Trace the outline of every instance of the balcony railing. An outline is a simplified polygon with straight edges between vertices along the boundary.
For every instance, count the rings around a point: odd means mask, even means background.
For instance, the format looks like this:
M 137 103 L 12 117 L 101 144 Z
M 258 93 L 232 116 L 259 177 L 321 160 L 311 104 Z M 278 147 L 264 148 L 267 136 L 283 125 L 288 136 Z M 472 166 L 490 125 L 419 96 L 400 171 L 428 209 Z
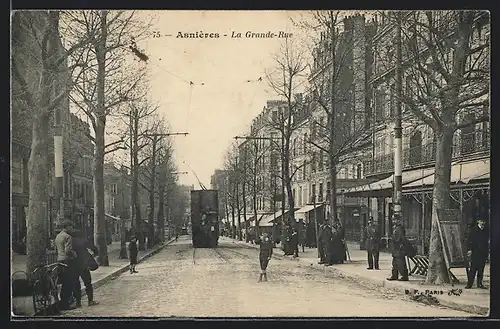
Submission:
M 452 159 L 457 159 L 462 158 L 475 153 L 488 152 L 490 149 L 490 141 L 488 132 L 475 131 L 470 133 L 462 134 L 453 147 Z M 436 150 L 436 145 L 434 141 L 423 145 L 409 148 L 403 150 L 403 169 L 410 169 L 423 166 L 430 165 L 435 162 Z M 364 162 L 364 170 L 366 176 L 391 172 L 394 170 L 394 154 L 392 153 L 380 156 Z

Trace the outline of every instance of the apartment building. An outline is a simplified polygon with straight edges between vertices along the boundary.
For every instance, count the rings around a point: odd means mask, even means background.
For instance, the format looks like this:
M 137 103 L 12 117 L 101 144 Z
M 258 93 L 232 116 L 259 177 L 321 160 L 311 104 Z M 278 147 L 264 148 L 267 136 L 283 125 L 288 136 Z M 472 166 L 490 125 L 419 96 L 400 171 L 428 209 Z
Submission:
M 379 224 L 383 235 L 387 240 L 391 233 L 391 229 L 394 159 L 394 117 L 396 102 L 395 68 L 396 58 L 396 26 L 389 16 L 377 17 L 377 32 L 372 41 L 374 74 L 369 81 L 372 91 L 373 125 L 373 158 L 364 162 L 365 176 L 373 179 L 377 182 L 349 190 L 347 195 L 363 196 L 367 199 L 370 213 Z M 431 127 L 425 124 L 416 117 L 408 105 L 403 102 L 402 109 L 403 135 L 403 220 L 407 235 L 414 240 L 420 253 L 428 252 L 431 224 L 432 194 L 436 149 L 436 138 Z M 453 207 L 461 210 L 465 223 L 470 223 L 473 218 L 489 216 L 489 180 L 490 126 L 488 121 L 484 120 L 455 131 L 453 139 L 453 158 L 451 178 Z M 415 89 L 415 54 L 410 47 L 410 38 L 417 38 L 412 33 L 415 22 L 424 19 L 425 12 L 406 12 L 403 16 L 402 54 L 403 76 L 402 90 L 404 97 L 414 97 Z M 478 12 L 475 26 L 471 38 L 471 49 L 489 49 L 489 17 Z M 433 12 L 438 28 L 442 29 L 442 35 L 452 40 L 457 27 L 453 19 L 453 15 L 458 15 L 458 11 Z M 472 121 L 479 117 L 478 113 L 489 113 L 489 107 L 465 106 L 457 113 L 457 122 Z M 449 67 L 453 58 L 453 47 L 450 47 L 450 52 L 444 55 L 443 64 Z M 477 60 L 478 53 L 473 51 L 467 64 Z M 431 57 L 425 50 L 419 55 Z
M 296 166 L 303 165 L 296 179 L 294 188 L 297 204 L 302 207 L 297 212 L 297 217 L 307 219 L 308 213 L 319 206 L 323 218 L 327 216 L 331 188 L 329 168 L 329 144 L 333 143 L 334 148 L 338 154 L 336 171 L 337 211 L 345 226 L 347 238 L 351 240 L 358 239 L 361 233 L 360 221 L 365 220 L 368 213 L 365 200 L 355 197 L 343 197 L 342 192 L 346 188 L 366 183 L 363 163 L 370 155 L 372 141 L 369 132 L 371 127 L 370 112 L 370 98 L 368 79 L 371 75 L 371 40 L 375 31 L 373 21 L 366 22 L 364 15 L 355 15 L 344 18 L 342 31 L 335 36 L 335 53 L 337 57 L 335 68 L 332 66 L 331 53 L 332 39 L 327 32 L 321 33 L 319 41 L 313 51 L 313 66 L 309 81 L 312 91 L 306 98 L 310 106 L 303 118 L 304 126 L 293 139 L 297 141 Z M 328 119 L 331 112 L 329 101 L 332 89 L 334 93 L 335 111 L 333 120 Z M 329 129 L 334 124 L 336 137 L 330 142 Z M 332 70 L 339 74 L 332 79 Z

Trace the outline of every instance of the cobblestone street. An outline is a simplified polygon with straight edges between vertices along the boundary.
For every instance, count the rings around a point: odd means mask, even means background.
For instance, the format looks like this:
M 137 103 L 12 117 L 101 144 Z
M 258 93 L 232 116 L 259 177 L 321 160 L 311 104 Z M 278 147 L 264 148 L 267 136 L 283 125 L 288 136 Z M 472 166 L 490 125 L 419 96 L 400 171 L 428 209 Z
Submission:
M 350 282 L 326 275 L 322 271 L 302 266 L 296 261 L 286 259 L 282 260 L 272 259 L 268 269 L 269 282 L 258 283 L 259 268 L 258 250 L 240 245 L 222 242 L 218 249 L 193 249 L 190 240 L 186 237 L 181 237 L 178 242 L 172 244 L 156 255 L 138 265 L 138 274 L 125 273 L 96 290 L 96 299 L 100 301 L 100 305 L 65 312 L 62 316 L 114 316 L 207 317 L 251 317 L 256 316 L 269 317 L 273 316 L 294 317 L 342 317 L 369 316 L 382 317 L 389 316 L 400 317 L 421 316 L 444 317 L 465 317 L 474 315 L 439 307 L 429 306 L 406 300 L 404 295 L 363 289 Z

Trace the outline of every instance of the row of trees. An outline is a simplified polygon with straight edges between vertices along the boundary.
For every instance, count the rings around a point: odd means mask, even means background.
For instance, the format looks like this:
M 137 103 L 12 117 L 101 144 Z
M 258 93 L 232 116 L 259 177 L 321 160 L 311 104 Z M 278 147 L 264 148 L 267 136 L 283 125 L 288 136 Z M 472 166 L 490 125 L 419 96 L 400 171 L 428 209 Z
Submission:
M 141 212 L 138 196 L 139 184 L 150 192 L 149 232 L 149 241 L 161 241 L 164 236 L 164 215 L 165 203 L 173 203 L 171 192 L 176 182 L 175 169 L 171 159 L 172 149 L 169 140 L 165 138 L 168 128 L 164 119 L 158 117 L 156 105 L 148 99 L 147 76 L 147 56 L 138 49 L 136 43 L 150 35 L 149 23 L 133 11 L 92 10 L 88 11 L 18 11 L 13 13 L 12 23 L 12 85 L 15 105 L 30 119 L 24 124 L 32 130 L 31 150 L 28 163 L 29 181 L 29 202 L 27 218 L 27 270 L 32 271 L 36 266 L 45 262 L 45 249 L 48 239 L 46 220 L 50 181 L 48 152 L 50 125 L 55 114 L 70 103 L 91 127 L 89 138 L 94 144 L 93 178 L 94 196 L 94 240 L 99 250 L 98 263 L 103 266 L 109 265 L 107 251 L 104 206 L 104 159 L 119 149 L 131 149 L 131 170 L 135 223 L 140 239 L 140 248 L 144 249 Z M 155 214 L 159 231 L 153 232 Z M 120 127 L 114 131 L 108 132 L 111 127 Z M 119 139 L 110 137 L 119 133 Z
M 430 240 L 430 262 L 427 283 L 436 284 L 451 282 L 445 263 L 437 223 L 439 210 L 449 208 L 450 182 L 454 131 L 489 120 L 490 45 L 488 36 L 480 36 L 482 26 L 490 24 L 487 12 L 473 11 L 411 11 L 401 12 L 377 12 L 378 21 L 384 20 L 387 24 L 376 27 L 381 30 L 391 25 L 392 38 L 386 55 L 373 54 L 382 68 L 381 72 L 387 72 L 387 82 L 395 84 L 394 106 L 400 110 L 402 106 L 422 125 L 430 125 L 436 139 L 436 156 L 431 235 Z M 318 63 L 311 67 L 298 44 L 292 44 L 291 40 L 285 40 L 282 50 L 276 57 L 276 68 L 267 76 L 269 84 L 283 102 L 276 119 L 268 120 L 267 126 L 280 135 L 281 145 L 279 149 L 281 168 L 280 175 L 286 191 L 287 205 L 291 212 L 287 219 L 293 221 L 294 197 L 291 192 L 293 179 L 301 165 L 294 162 L 291 156 L 297 130 L 302 128 L 300 119 L 304 111 L 308 112 L 311 133 L 305 142 L 310 146 L 308 160 L 309 164 L 315 151 L 326 152 L 330 185 L 329 212 L 336 215 L 336 177 L 341 164 L 366 145 L 373 133 L 374 109 L 377 100 L 372 100 L 373 87 L 366 80 L 361 84 L 356 83 L 356 73 L 369 78 L 374 74 L 373 62 L 365 58 L 366 63 L 349 77 L 357 62 L 374 45 L 367 41 L 365 33 L 350 33 L 345 24 L 346 13 L 339 11 L 327 11 L 312 13 L 313 19 L 296 22 L 299 26 L 320 33 L 321 37 L 316 40 L 324 54 L 314 56 Z M 230 207 L 239 211 L 240 207 L 238 196 L 245 188 L 238 189 L 263 173 L 241 174 L 250 172 L 230 160 L 226 168 L 233 182 L 227 192 Z M 305 100 L 295 98 L 298 88 L 303 85 L 304 75 L 310 76 L 310 82 L 305 89 L 308 96 Z M 233 145 L 228 158 L 234 159 L 239 158 Z M 406 93 L 396 71 L 405 76 Z M 318 120 L 318 113 L 326 115 L 326 124 Z M 393 52 L 406 54 L 404 58 L 389 55 Z M 463 111 L 473 115 L 464 116 Z M 357 102 L 360 98 L 368 101 Z

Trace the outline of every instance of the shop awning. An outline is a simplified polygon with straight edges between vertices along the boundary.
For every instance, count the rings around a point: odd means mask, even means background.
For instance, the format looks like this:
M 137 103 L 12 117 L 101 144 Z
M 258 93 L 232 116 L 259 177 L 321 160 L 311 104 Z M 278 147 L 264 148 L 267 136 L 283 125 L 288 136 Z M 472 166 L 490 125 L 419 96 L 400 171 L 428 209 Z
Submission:
M 274 222 L 274 214 L 270 214 L 268 213 L 262 215 L 259 220 L 259 227 L 268 227 L 273 226 Z M 256 226 L 255 223 L 254 226 Z
M 467 184 L 471 181 L 476 180 L 485 180 L 490 178 L 490 158 L 483 158 L 485 159 L 480 159 L 452 164 L 450 181 L 452 185 L 461 184 Z M 432 186 L 434 183 L 435 175 L 433 174 L 421 179 L 417 180 L 407 184 L 403 184 L 403 189 L 413 189 L 420 188 L 428 186 Z
M 316 205 L 312 204 L 309 204 L 295 211 L 294 215 L 296 220 L 301 220 L 299 219 L 305 220 L 306 218 L 306 214 L 315 209 L 317 209 L 323 206 L 325 204 L 321 203 L 317 203 Z
M 266 225 L 271 226 L 272 226 L 275 220 L 278 221 L 282 217 L 283 213 L 281 210 L 280 210 L 275 213 L 273 213 L 263 217 L 260 222 L 259 225 L 260 226 L 266 226 L 262 224 L 265 223 L 269 223 Z M 286 210 L 285 211 L 285 216 L 290 210 L 288 209 Z M 299 208 L 296 208 L 295 211 L 299 210 Z
M 368 196 L 377 194 L 375 193 L 394 189 L 393 188 L 394 175 L 393 174 L 388 177 L 384 179 L 372 183 L 354 187 L 344 191 L 344 195 L 351 196 L 361 195 Z M 430 168 L 427 168 L 410 170 L 402 172 L 402 184 L 404 185 L 426 177 L 433 174 L 434 170 L 434 167 Z

